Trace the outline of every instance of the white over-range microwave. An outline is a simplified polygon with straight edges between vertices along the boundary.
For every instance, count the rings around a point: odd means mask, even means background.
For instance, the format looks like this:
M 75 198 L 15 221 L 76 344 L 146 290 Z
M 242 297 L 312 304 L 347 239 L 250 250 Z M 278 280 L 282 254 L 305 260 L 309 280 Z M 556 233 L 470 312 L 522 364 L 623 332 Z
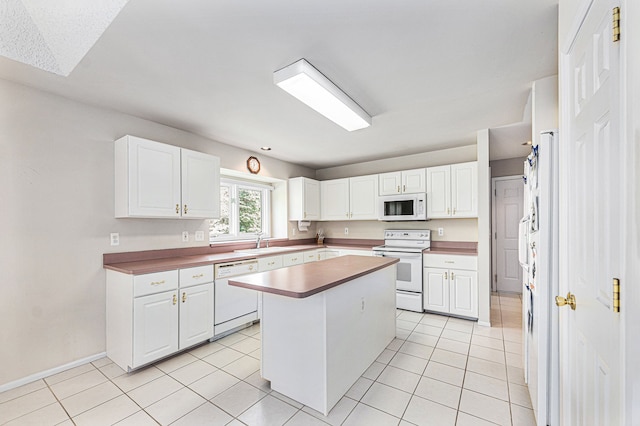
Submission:
M 418 193 L 416 194 L 408 194 L 385 196 L 379 197 L 379 211 L 380 213 L 379 220 L 384 221 L 422 221 L 427 220 L 426 205 L 427 198 L 426 193 Z

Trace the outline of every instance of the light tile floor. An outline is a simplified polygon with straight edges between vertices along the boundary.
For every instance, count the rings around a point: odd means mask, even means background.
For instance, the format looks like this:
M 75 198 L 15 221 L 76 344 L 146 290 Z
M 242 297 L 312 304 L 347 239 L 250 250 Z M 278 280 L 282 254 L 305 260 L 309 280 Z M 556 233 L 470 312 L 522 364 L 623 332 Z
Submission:
M 337 404 L 327 417 L 276 392 L 259 375 L 260 327 L 255 325 L 215 342 L 203 345 L 129 375 L 106 358 L 87 364 L 0 394 L 0 424 L 17 425 L 222 425 L 424 425 L 531 425 L 535 424 L 528 392 L 523 380 L 522 357 L 521 301 L 518 295 L 492 294 L 491 329 L 470 321 L 436 315 L 397 311 L 397 337 Z

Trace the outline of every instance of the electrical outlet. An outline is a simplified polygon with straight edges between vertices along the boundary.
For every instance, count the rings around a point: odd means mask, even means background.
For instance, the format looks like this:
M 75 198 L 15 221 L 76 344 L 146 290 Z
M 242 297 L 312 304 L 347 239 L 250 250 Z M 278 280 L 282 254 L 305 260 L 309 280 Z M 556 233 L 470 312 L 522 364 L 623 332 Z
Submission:
M 444 234 L 444 228 L 440 227 L 438 229 L 438 236 L 443 236 Z
M 113 246 L 118 246 L 119 244 L 119 233 L 110 233 L 110 245 Z
M 204 241 L 204 231 L 196 231 L 195 234 L 195 241 Z
M 348 227 L 345 227 L 344 230 L 344 235 L 348 235 L 349 231 Z
M 296 234 L 296 228 L 292 228 L 292 236 L 295 236 Z
M 183 231 L 182 234 L 182 242 L 188 242 L 189 240 L 189 235 L 188 231 Z

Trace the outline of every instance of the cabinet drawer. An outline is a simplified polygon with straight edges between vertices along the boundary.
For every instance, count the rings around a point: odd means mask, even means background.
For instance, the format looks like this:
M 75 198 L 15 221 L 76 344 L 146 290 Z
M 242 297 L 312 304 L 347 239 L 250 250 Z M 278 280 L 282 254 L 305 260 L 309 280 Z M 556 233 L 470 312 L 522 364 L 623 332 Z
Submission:
M 285 254 L 281 257 L 283 257 L 283 266 L 290 266 L 299 264 L 303 263 L 304 259 L 304 254 L 301 252 L 297 252 L 295 253 Z
M 261 272 L 268 271 L 280 268 L 283 266 L 283 261 L 282 256 L 271 256 L 269 257 L 258 258 L 258 270 Z
M 313 262 L 318 260 L 318 255 L 317 250 L 309 250 L 311 251 L 306 251 L 302 253 L 303 255 L 303 261 L 304 263 Z
M 423 267 L 446 268 L 469 270 L 477 270 L 477 256 L 457 255 L 435 254 L 424 254 L 423 259 Z
M 179 270 L 179 284 L 181 288 L 187 287 L 195 285 L 213 282 L 214 276 L 213 265 L 206 265 L 204 266 L 182 269 Z
M 177 289 L 178 285 L 178 270 L 173 270 L 171 271 L 167 271 L 134 276 L 134 297 L 157 293 L 165 291 Z

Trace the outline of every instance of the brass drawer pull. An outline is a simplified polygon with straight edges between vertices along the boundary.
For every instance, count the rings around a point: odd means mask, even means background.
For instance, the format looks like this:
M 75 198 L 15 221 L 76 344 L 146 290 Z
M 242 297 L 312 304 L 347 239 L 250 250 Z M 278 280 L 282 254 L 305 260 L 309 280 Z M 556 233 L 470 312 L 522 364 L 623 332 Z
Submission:
M 193 275 L 192 278 L 196 279 L 201 278 L 205 275 L 201 273 L 202 274 Z
M 153 281 L 149 284 L 152 285 L 161 285 L 165 283 L 165 280 L 160 280 L 162 281 Z
M 179 214 L 180 212 L 180 208 L 179 204 L 176 204 L 176 214 Z
M 175 293 L 173 296 L 173 305 L 176 305 L 177 301 L 177 296 Z
M 186 292 L 183 292 L 182 299 L 182 303 L 185 303 L 187 298 Z

